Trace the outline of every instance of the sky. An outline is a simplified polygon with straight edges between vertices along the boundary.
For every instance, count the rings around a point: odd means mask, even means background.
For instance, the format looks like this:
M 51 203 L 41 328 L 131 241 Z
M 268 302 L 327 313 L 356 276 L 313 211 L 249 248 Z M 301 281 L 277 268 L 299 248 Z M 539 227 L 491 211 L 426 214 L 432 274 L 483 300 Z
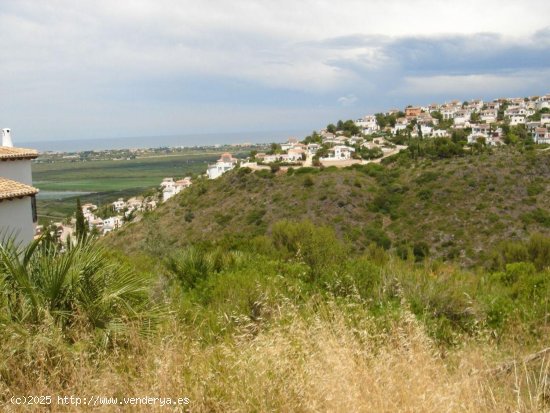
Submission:
M 328 123 L 404 106 L 460 99 L 541 95 L 550 91 L 550 0 L 507 1 L 356 0 L 276 0 L 189 1 L 185 0 L 35 0 L 0 0 L 0 127 L 10 127 L 15 140 L 84 139 L 205 133 L 320 129 Z

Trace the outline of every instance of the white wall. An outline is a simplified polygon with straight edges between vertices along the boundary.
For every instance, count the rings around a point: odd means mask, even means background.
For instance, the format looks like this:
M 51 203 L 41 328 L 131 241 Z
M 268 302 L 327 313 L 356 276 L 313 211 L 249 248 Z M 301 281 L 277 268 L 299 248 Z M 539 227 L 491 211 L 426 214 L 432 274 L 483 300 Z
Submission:
M 28 185 L 32 185 L 31 160 L 26 159 L 18 160 L 0 160 L 0 176 L 6 178 L 20 182 Z
M 31 197 L 28 196 L 21 199 L 3 200 L 0 203 L 0 237 L 13 234 L 16 237 L 17 241 L 26 245 L 32 241 L 35 233 L 35 225 L 32 219 L 32 214 Z

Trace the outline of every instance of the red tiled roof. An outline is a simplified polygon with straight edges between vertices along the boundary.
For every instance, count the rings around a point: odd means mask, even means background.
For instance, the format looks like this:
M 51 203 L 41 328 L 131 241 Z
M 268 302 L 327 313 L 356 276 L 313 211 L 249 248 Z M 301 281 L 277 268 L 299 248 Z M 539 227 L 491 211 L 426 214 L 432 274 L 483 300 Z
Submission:
M 28 185 L 15 181 L 6 178 L 0 177 L 0 200 L 17 198 L 27 196 L 38 194 L 39 190 L 38 189 Z
M 20 148 L 0 146 L 0 160 L 17 159 L 33 159 L 38 157 L 38 152 L 33 149 Z

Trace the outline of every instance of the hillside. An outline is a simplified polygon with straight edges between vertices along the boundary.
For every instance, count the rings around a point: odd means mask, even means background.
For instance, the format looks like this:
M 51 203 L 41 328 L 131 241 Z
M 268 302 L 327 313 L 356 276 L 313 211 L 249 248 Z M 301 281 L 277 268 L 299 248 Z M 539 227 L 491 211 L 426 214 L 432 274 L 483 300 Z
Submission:
M 413 161 L 401 154 L 383 165 L 373 164 L 343 169 L 329 168 L 321 170 L 308 168 L 284 173 L 249 173 L 245 170 L 232 171 L 218 180 L 200 182 L 143 219 L 108 238 L 106 242 L 127 251 L 161 251 L 174 246 L 205 241 L 232 245 L 266 234 L 275 222 L 285 219 L 300 221 L 306 219 L 316 224 L 332 226 L 339 237 L 355 250 L 361 251 L 373 242 L 404 255 L 411 249 L 418 258 L 428 254 L 432 257 L 457 260 L 466 265 L 484 262 L 488 252 L 502 240 L 527 238 L 533 232 L 550 233 L 550 151 L 530 151 L 523 153 L 515 148 L 503 148 L 490 153 L 438 160 L 422 159 Z
M 462 263 L 473 263 L 479 250 L 487 252 L 502 239 L 548 231 L 548 155 L 501 151 L 479 157 L 412 162 L 402 155 L 388 165 L 371 165 L 354 169 L 301 170 L 289 174 L 253 173 L 242 168 L 213 181 L 200 181 L 138 222 L 105 238 L 82 238 L 62 251 L 52 239 L 38 240 L 21 252 L 13 243 L 0 247 L 0 325 L 5 332 L 0 339 L 0 406 L 22 401 L 20 395 L 104 395 L 102 411 L 119 411 L 128 399 L 149 394 L 181 399 L 196 412 L 349 411 L 396 412 L 406 406 L 410 411 L 521 412 L 548 411 L 549 401 L 549 360 L 550 237 L 530 235 L 528 242 L 506 243 L 493 267 L 465 269 L 455 264 L 420 259 L 423 255 L 450 256 L 457 247 Z M 406 261 L 368 244 L 372 242 L 407 254 Z M 23 404 L 12 411 L 26 411 Z M 351 252 L 367 248 L 361 255 Z

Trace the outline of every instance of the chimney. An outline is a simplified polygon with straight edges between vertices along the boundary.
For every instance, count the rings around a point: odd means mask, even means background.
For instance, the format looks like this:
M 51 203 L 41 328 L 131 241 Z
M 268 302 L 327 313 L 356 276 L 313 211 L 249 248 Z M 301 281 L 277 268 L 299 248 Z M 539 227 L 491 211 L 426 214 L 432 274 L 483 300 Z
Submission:
M 7 147 L 13 147 L 13 145 L 11 137 L 11 131 L 9 128 L 5 128 L 3 129 L 2 130 L 2 146 Z

